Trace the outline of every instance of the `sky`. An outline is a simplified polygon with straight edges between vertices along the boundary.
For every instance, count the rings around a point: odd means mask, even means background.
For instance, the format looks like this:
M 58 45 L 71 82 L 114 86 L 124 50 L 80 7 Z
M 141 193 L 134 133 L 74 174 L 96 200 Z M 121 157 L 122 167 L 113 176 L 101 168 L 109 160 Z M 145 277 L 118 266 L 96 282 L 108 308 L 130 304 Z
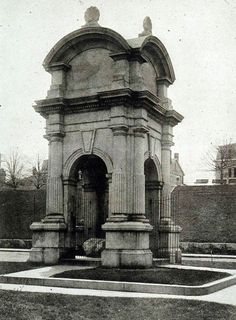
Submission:
M 90 6 L 97 6 L 100 11 L 100 25 L 115 30 L 127 39 L 137 37 L 142 30 L 142 23 L 146 15 L 151 17 L 153 28 L 153 35 L 157 36 L 164 44 L 171 58 L 177 79 L 167 92 L 172 101 L 174 109 L 184 116 L 184 121 L 174 128 L 174 143 L 173 152 L 179 152 L 181 166 L 185 173 L 185 183 L 192 184 L 196 179 L 213 177 L 213 173 L 208 171 L 204 159 L 209 150 L 215 146 L 230 140 L 236 143 L 236 0 L 230 0 L 105 0 L 0 0 L 0 6 L 0 127 L 0 154 L 6 155 L 16 148 L 29 159 L 36 159 L 38 153 L 43 160 L 47 158 L 48 147 L 47 142 L 43 137 L 44 133 L 45 121 L 33 108 L 34 101 L 45 98 L 50 85 L 50 76 L 42 67 L 43 60 L 54 44 L 65 35 L 79 28 L 84 24 L 84 11 Z

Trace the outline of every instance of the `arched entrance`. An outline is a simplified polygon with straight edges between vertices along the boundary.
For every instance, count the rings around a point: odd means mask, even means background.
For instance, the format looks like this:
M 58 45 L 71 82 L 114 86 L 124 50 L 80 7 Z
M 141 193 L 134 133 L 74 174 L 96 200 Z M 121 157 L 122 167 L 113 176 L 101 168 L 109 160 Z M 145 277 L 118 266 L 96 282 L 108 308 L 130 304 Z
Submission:
M 158 242 L 159 236 L 158 227 L 160 219 L 160 196 L 161 184 L 159 180 L 158 173 L 154 162 L 150 157 L 144 162 L 145 185 L 145 216 L 149 219 L 150 223 L 153 227 L 153 230 L 150 235 L 150 248 L 153 253 L 153 256 L 156 257 L 158 252 Z
M 75 248 L 78 253 L 82 253 L 81 247 L 82 249 L 83 242 L 91 238 L 105 238 L 105 234 L 101 227 L 105 222 L 108 215 L 108 207 L 109 191 L 107 175 L 107 168 L 103 160 L 99 157 L 95 155 L 83 155 L 76 160 L 71 169 L 70 176 L 70 181 L 73 181 L 69 189 L 69 203 L 68 208 L 71 213 L 71 230 L 74 234 Z

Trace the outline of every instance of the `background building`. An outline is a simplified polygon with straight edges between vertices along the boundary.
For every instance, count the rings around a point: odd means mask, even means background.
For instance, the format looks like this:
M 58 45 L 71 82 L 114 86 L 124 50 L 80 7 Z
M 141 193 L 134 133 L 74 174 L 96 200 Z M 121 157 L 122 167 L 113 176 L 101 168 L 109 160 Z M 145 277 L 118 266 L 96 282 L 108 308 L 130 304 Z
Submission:
M 174 153 L 174 158 L 171 159 L 171 186 L 174 187 L 179 185 L 183 185 L 184 183 L 184 172 L 179 162 L 179 153 Z
M 222 184 L 235 184 L 236 182 L 236 143 L 228 144 L 227 144 L 217 147 L 217 153 L 215 163 L 215 174 L 216 180 L 213 180 L 213 183 Z

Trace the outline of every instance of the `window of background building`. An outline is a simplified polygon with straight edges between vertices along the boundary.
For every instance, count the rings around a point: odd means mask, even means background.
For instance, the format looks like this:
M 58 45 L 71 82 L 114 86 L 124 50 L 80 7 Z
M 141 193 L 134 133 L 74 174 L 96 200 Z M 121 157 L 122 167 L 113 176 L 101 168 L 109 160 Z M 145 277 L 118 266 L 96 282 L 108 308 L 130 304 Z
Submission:
M 230 168 L 228 168 L 228 176 L 231 177 L 232 175 L 232 169 Z
M 236 177 L 236 168 L 234 168 L 234 177 Z

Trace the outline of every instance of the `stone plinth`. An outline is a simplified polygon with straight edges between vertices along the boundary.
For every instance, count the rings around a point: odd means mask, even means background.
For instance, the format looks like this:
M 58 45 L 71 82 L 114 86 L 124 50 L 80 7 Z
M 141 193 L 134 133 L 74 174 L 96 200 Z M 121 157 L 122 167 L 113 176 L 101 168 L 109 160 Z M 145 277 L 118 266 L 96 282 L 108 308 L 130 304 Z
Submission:
M 51 264 L 57 264 L 60 259 L 64 255 L 66 250 L 65 245 L 65 236 L 66 224 L 62 222 L 41 222 L 37 223 L 33 223 L 29 228 L 33 231 L 32 244 L 32 248 L 30 252 L 30 259 L 29 257 L 30 262 L 38 263 Z
M 168 258 L 170 261 L 170 263 L 181 263 L 181 251 L 179 247 L 179 236 L 182 229 L 180 226 L 176 225 L 170 220 L 166 220 L 162 219 L 160 223 L 159 230 L 160 235 L 159 248 L 159 257 L 164 258 Z
M 147 223 L 137 222 L 108 222 L 102 227 L 106 232 L 106 247 L 102 254 L 102 265 L 108 267 L 116 267 L 139 268 L 147 268 L 152 266 L 152 253 L 149 248 L 149 233 L 153 229 L 151 225 Z

